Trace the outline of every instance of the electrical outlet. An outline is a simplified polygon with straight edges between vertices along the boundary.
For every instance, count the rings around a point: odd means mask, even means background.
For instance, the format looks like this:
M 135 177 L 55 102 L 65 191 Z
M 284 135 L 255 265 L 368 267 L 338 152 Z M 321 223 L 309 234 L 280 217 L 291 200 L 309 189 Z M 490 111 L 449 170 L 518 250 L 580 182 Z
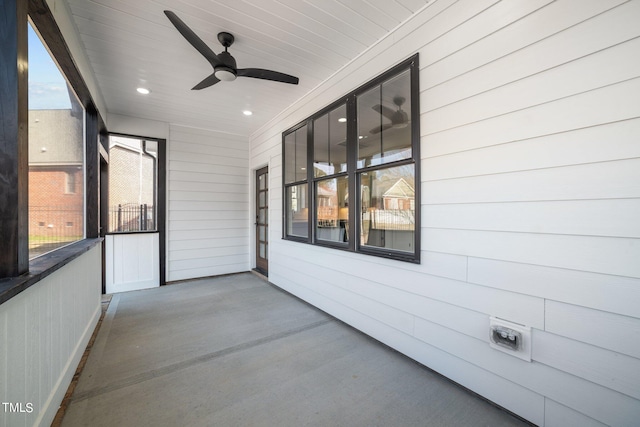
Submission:
M 491 347 L 524 360 L 531 362 L 531 328 L 523 325 L 518 324 L 494 317 L 490 317 L 490 324 L 489 343 Z

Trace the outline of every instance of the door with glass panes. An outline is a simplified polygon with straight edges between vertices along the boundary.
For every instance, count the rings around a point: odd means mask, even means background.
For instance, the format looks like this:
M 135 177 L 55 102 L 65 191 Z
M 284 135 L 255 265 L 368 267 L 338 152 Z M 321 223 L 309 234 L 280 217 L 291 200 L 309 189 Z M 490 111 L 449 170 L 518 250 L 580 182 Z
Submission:
M 255 224 L 256 228 L 256 269 L 263 274 L 268 275 L 268 167 L 256 170 L 256 220 Z

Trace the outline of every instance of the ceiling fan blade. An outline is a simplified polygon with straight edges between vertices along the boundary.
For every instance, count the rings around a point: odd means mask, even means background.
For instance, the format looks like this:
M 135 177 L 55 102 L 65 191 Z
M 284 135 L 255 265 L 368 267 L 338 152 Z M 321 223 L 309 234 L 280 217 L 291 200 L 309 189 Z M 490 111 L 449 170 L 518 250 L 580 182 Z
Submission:
M 198 90 L 206 88 L 211 86 L 219 82 L 220 80 L 216 77 L 214 73 L 213 73 L 207 77 L 191 89 L 194 90 Z
M 384 125 L 371 129 L 370 132 L 372 134 L 377 134 L 382 132 L 388 129 L 393 127 L 393 125 L 391 124 L 384 124 Z
M 383 105 L 378 104 L 373 106 L 372 105 L 372 109 L 389 119 L 392 119 L 396 111 L 390 108 Z
M 275 81 L 278 82 L 293 84 L 298 84 L 299 80 L 298 78 L 290 75 L 274 71 L 262 69 L 252 68 L 246 69 L 237 69 L 237 76 L 255 78 Z
M 223 63 L 214 52 L 206 45 L 202 39 L 191 30 L 174 12 L 165 9 L 164 13 L 174 26 L 191 45 L 202 54 L 213 67 L 214 67 Z

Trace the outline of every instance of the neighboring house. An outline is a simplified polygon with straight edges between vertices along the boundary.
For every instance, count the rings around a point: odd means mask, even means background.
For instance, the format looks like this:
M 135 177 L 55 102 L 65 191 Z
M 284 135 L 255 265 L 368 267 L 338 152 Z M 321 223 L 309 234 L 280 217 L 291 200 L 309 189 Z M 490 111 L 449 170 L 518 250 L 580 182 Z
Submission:
M 84 179 L 83 162 L 84 151 L 82 142 L 84 129 L 82 118 L 73 109 L 57 109 L 53 110 L 29 110 L 29 139 L 38 142 L 29 144 L 29 228 L 30 236 L 34 236 L 36 241 L 52 243 L 58 240 L 74 240 L 83 236 L 84 227 L 83 220 L 84 199 L 83 194 Z
M 109 152 L 109 231 L 129 231 L 153 228 L 154 187 L 154 177 L 155 159 L 150 155 L 143 152 L 140 140 L 135 139 L 112 137 Z
M 403 178 L 401 178 L 382 194 L 383 208 L 386 210 L 415 210 L 415 189 Z

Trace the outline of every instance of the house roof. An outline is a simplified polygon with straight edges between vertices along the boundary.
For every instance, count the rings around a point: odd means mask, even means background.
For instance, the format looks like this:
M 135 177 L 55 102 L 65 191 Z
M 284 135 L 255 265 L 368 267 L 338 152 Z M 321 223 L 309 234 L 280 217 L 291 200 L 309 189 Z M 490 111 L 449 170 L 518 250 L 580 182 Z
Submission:
M 383 197 L 409 198 L 415 198 L 415 190 L 404 178 L 400 178 L 385 192 L 383 193 Z
M 58 109 L 54 110 L 29 110 L 29 165 L 51 166 L 64 165 L 81 165 L 84 154 L 84 136 L 83 120 L 76 115 L 71 109 Z

